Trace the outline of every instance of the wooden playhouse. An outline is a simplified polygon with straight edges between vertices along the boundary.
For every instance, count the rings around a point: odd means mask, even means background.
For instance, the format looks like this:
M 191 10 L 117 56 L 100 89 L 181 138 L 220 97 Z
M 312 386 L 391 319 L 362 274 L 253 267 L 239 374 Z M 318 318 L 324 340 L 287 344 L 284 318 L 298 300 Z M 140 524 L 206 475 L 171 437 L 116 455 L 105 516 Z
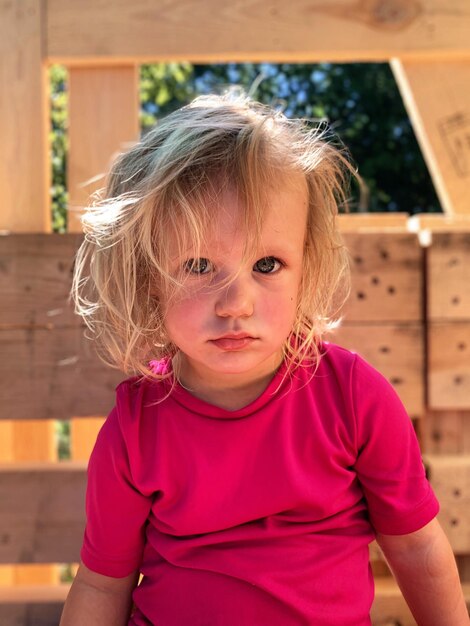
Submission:
M 431 481 L 441 502 L 440 518 L 455 551 L 467 601 L 470 597 L 470 14 L 465 0 L 328 0 L 321 2 L 262 0 L 221 3 L 211 0 L 194 3 L 183 0 L 165 1 L 13 0 L 0 6 L 0 356 L 0 623 L 5 626 L 56 625 L 69 585 L 60 582 L 59 563 L 76 563 L 82 538 L 86 463 L 95 435 L 114 400 L 114 387 L 124 376 L 101 365 L 67 300 L 73 256 L 81 239 L 79 220 L 71 213 L 67 235 L 52 234 L 49 202 L 50 170 L 47 65 L 57 62 L 67 65 L 70 83 L 68 186 L 71 207 L 85 204 L 94 184 L 82 185 L 105 170 L 121 144 L 138 138 L 138 63 L 182 59 L 196 62 L 233 61 L 390 61 L 443 207 L 444 215 L 353 215 L 342 217 L 341 226 L 353 260 L 353 291 L 345 312 L 345 323 L 331 339 L 358 351 L 387 376 L 401 396 L 416 427 Z M 370 548 L 377 590 L 373 613 L 375 626 L 415 624 L 377 548 Z M 58 461 L 53 420 L 71 420 L 72 461 Z

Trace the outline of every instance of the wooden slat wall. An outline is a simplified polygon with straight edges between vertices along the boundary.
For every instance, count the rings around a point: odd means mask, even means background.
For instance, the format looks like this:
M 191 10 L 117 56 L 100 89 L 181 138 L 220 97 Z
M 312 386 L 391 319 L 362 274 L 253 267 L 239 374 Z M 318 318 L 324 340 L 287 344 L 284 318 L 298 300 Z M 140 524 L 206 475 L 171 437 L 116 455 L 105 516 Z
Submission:
M 465 230 L 452 231 L 428 222 L 428 226 L 434 226 L 430 247 L 426 250 L 428 323 L 427 328 L 428 356 L 428 407 L 423 434 L 425 448 L 427 452 L 426 461 L 432 483 L 440 500 L 442 509 L 439 518 L 458 557 L 459 570 L 464 584 L 470 583 L 470 521 L 468 513 L 470 509 L 470 283 L 469 275 L 470 259 L 470 222 Z
M 422 302 L 422 249 L 417 245 L 418 237 L 400 230 L 389 233 L 344 234 L 353 259 L 353 286 L 380 304 L 381 315 L 370 313 L 364 324 L 360 321 L 367 309 L 364 305 L 365 297 L 352 298 L 342 343 L 355 340 L 351 345 L 373 362 L 380 354 L 389 359 L 387 372 L 387 362 L 374 362 L 392 381 L 395 376 L 403 382 L 394 381 L 402 397 L 406 397 L 406 387 L 423 389 L 425 368 L 419 341 L 423 335 Z M 0 516 L 0 536 L 9 537 L 0 548 L 0 562 L 20 561 L 76 560 L 82 537 L 85 466 L 76 463 L 47 468 L 43 466 L 1 467 L 3 491 L 0 495 L 2 501 L 13 502 L 5 509 L 9 515 Z M 79 343 L 82 327 L 73 327 L 74 319 L 64 306 L 57 306 L 59 296 L 65 299 L 70 273 L 65 271 L 63 282 L 50 280 L 51 271 L 55 271 L 66 252 L 71 259 L 81 237 L 77 235 L 48 235 L 48 246 L 44 246 L 45 235 L 13 235 L 0 238 L 0 260 L 11 271 L 3 275 L 0 287 L 6 295 L 5 315 L 14 310 L 17 293 L 21 294 L 23 316 L 43 320 L 51 303 L 63 312 L 55 319 L 68 321 L 61 327 L 58 321 L 48 329 L 49 340 L 42 342 L 41 348 L 30 352 L 30 371 L 49 367 L 45 373 L 49 381 L 61 373 L 54 369 L 50 346 L 71 345 L 64 339 L 66 331 L 75 333 Z M 123 377 L 117 372 L 112 382 L 107 369 L 91 358 L 72 361 L 68 377 L 73 383 L 67 387 L 66 378 L 58 384 L 68 391 L 54 394 L 62 399 L 53 413 L 70 416 L 71 406 L 81 406 L 84 414 L 101 403 L 108 411 L 113 402 L 115 384 Z M 395 588 L 390 592 L 390 581 L 379 579 L 375 615 L 380 614 L 380 607 L 395 607 L 393 613 L 397 619 L 406 611 Z M 39 417 L 51 411 L 51 396 L 37 394 L 28 409 L 21 409 L 23 415 Z M 23 286 L 34 268 L 37 294 L 42 283 L 54 285 L 53 291 L 43 298 L 34 299 Z M 454 497 L 457 489 L 464 493 L 462 482 L 450 481 L 446 464 L 431 466 L 431 476 L 444 476 L 437 485 L 452 485 Z M 86 404 L 77 394 L 77 378 L 83 383 L 84 377 L 91 382 L 98 380 L 93 401 Z M 410 328 L 417 333 L 406 348 L 398 343 L 399 332 L 410 333 Z M 444 498 L 443 510 L 448 519 L 455 519 L 455 503 Z M 30 328 L 30 345 L 37 345 L 34 335 L 45 333 L 42 328 Z M 416 418 L 423 418 L 418 405 L 411 399 Z M 93 443 L 88 439 L 88 449 L 77 453 L 86 458 Z M 41 513 L 37 505 L 48 501 L 49 508 Z M 413 364 L 402 358 L 404 352 L 417 360 Z M 17 497 L 22 489 L 32 493 L 32 497 Z M 464 527 L 453 524 L 451 531 L 456 535 Z M 12 610 L 13 598 L 10 594 L 7 610 Z M 41 249 L 47 258 L 41 265 Z M 417 374 L 417 380 L 410 383 L 410 376 Z M 65 520 L 60 517 L 65 511 L 70 516 Z M 23 502 L 30 502 L 25 510 Z M 54 252 L 58 258 L 53 262 Z
M 352 275 L 352 291 L 344 310 L 344 321 L 340 328 L 331 334 L 331 340 L 358 352 L 385 375 L 395 387 L 412 418 L 422 418 L 424 406 L 424 373 L 423 262 L 423 250 L 416 235 L 408 232 L 403 228 L 395 227 L 390 232 L 385 229 L 376 229 L 377 217 L 367 227 L 362 217 L 362 228 L 356 233 L 344 232 L 343 237 L 350 252 Z

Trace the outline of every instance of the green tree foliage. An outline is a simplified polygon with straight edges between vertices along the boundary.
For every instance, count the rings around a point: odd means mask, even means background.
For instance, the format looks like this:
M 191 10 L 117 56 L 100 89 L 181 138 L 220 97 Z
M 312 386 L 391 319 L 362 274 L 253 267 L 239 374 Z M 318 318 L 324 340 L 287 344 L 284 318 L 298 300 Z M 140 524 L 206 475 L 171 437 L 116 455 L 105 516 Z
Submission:
M 50 72 L 51 96 L 50 95 L 51 117 L 50 144 L 52 167 L 52 186 L 50 191 L 52 208 L 52 228 L 54 232 L 65 232 L 67 224 L 66 209 L 68 196 L 66 188 L 67 136 L 66 132 L 68 95 L 67 88 L 67 73 L 64 67 L 56 65 L 51 67 Z
M 160 117 L 189 102 L 198 94 L 221 92 L 229 86 L 238 85 L 255 98 L 282 110 L 290 117 L 301 117 L 313 120 L 325 120 L 349 149 L 361 175 L 369 189 L 369 211 L 437 212 L 441 209 L 392 74 L 387 64 L 276 64 L 263 63 L 198 65 L 184 63 L 142 65 L 140 86 L 141 108 L 141 124 L 143 132 L 156 123 Z M 66 106 L 67 98 L 65 69 L 55 66 L 51 71 L 52 93 L 53 196 L 54 230 L 65 230 L 65 212 Z

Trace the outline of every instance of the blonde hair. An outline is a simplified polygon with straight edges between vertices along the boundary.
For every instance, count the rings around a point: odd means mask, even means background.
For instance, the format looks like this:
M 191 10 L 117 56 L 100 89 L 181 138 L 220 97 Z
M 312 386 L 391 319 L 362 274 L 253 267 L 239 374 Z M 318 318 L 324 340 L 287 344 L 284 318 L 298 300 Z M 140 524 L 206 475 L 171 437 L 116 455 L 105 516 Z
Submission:
M 339 323 L 334 317 L 349 294 L 349 266 L 348 255 L 337 229 L 336 218 L 339 208 L 346 205 L 347 182 L 354 171 L 344 150 L 333 145 L 325 125 L 313 127 L 306 121 L 289 119 L 282 113 L 252 100 L 246 95 L 229 93 L 219 96 L 202 96 L 163 119 L 137 143 L 116 159 L 109 173 L 104 196 L 93 203 L 81 217 L 85 238 L 76 255 L 71 296 L 75 303 L 75 310 L 83 319 L 98 345 L 100 359 L 127 374 L 160 379 L 166 375 L 156 373 L 150 364 L 151 359 L 172 358 L 179 350 L 167 338 L 164 321 L 164 306 L 183 284 L 169 269 L 170 237 L 180 251 L 200 248 L 211 221 L 214 204 L 225 188 L 235 189 L 241 200 L 248 250 L 259 235 L 268 193 L 301 175 L 307 183 L 309 204 L 303 268 L 295 324 L 283 348 L 289 369 L 309 361 L 319 364 L 321 337 Z

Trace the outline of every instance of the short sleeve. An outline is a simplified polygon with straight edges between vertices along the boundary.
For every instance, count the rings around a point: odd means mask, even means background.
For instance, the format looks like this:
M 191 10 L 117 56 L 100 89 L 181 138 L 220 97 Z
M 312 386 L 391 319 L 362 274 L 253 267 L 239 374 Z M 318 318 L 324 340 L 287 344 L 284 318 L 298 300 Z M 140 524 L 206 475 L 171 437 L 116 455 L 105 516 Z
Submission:
M 438 502 L 426 477 L 418 442 L 412 423 L 400 399 L 391 384 L 377 371 L 356 354 L 352 380 L 352 391 L 356 422 L 358 455 L 354 466 L 366 498 L 371 522 L 377 532 L 385 534 L 398 535 L 416 531 L 425 525 L 437 515 L 439 508 Z
M 120 424 L 118 404 L 109 415 L 98 435 L 88 466 L 88 478 L 86 498 L 86 509 L 87 521 L 81 555 L 84 564 L 90 569 L 101 574 L 114 577 L 124 577 L 138 569 L 141 563 L 145 537 L 145 528 L 151 505 L 151 498 L 139 492 L 133 483 L 126 444 Z

